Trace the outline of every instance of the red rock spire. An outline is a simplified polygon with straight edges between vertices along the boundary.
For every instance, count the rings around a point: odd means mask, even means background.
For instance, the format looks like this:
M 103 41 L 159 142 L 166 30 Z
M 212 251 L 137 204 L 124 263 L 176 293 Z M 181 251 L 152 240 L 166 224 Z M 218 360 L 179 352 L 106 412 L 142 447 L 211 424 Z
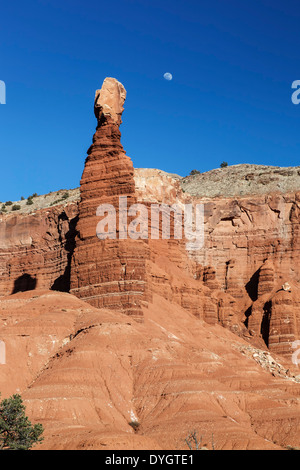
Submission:
M 71 293 L 97 307 L 114 308 L 136 316 L 141 316 L 140 302 L 144 293 L 145 279 L 145 252 L 148 246 L 140 240 L 122 240 L 116 239 L 99 240 L 96 234 L 96 228 L 100 218 L 96 216 L 97 208 L 103 204 L 110 204 L 115 207 L 118 221 L 119 196 L 126 196 L 128 206 L 136 202 L 133 164 L 131 160 L 125 153 L 120 141 L 121 135 L 119 129 L 126 95 L 126 91 L 122 84 L 113 78 L 106 78 L 100 91 L 96 91 L 94 110 L 98 123 L 93 143 L 89 149 L 81 181 L 81 201 L 79 205 L 79 219 L 77 227 L 78 232 L 71 270 Z

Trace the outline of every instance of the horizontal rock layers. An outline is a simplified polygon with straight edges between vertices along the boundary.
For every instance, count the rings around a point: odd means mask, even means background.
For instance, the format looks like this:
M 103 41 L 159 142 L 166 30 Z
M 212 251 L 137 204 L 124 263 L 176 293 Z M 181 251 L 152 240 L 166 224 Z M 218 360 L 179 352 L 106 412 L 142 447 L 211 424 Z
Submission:
M 28 214 L 18 214 L 0 215 L 0 296 L 39 288 L 53 289 L 68 292 L 70 288 L 70 267 L 71 257 L 74 247 L 78 209 L 78 203 L 74 203 L 52 207 Z
M 136 203 L 133 162 L 125 153 L 120 140 L 121 135 L 119 129 L 126 93 L 125 89 L 116 79 L 105 79 L 101 90 L 96 92 L 95 105 L 95 114 L 98 121 L 98 125 L 89 151 L 81 181 L 81 200 L 79 204 L 79 221 L 77 226 L 78 234 L 75 251 L 73 256 L 71 274 L 71 293 L 97 307 L 103 307 L 120 310 L 137 317 L 141 315 L 141 302 L 145 297 L 145 260 L 147 256 L 147 248 L 143 241 L 124 239 L 120 239 L 119 235 L 123 228 L 119 224 L 119 197 L 126 197 L 128 206 Z M 108 204 L 115 209 L 115 220 L 117 224 L 115 233 L 116 239 L 101 239 L 97 236 L 96 231 L 100 218 L 96 215 L 98 207 Z
M 232 198 L 196 199 L 181 191 L 180 182 L 164 172 L 153 170 L 135 170 L 130 193 L 122 193 L 128 196 L 128 203 L 137 201 L 147 204 L 151 202 L 172 204 L 179 200 L 183 202 L 205 202 L 205 243 L 204 250 L 187 254 L 185 244 L 177 241 L 108 240 L 104 242 L 94 237 L 99 218 L 95 216 L 93 220 L 85 216 L 86 221 L 82 226 L 84 244 L 97 252 L 88 258 L 89 268 L 84 267 L 83 260 L 89 256 L 83 247 L 83 240 L 77 239 L 77 246 L 80 251 L 81 288 L 79 288 L 79 273 L 73 276 L 73 289 L 84 298 L 88 298 L 97 305 L 114 305 L 123 309 L 129 298 L 125 292 L 131 281 L 137 281 L 132 298 L 149 298 L 152 291 L 174 302 L 178 303 L 195 315 L 212 323 L 217 321 L 240 334 L 245 326 L 252 335 L 262 338 L 270 349 L 285 355 L 292 355 L 291 343 L 299 338 L 298 298 L 299 294 L 299 193 Z M 36 287 L 54 288 L 67 291 L 70 283 L 70 258 L 74 246 L 76 218 L 78 214 L 78 203 L 72 203 L 38 211 L 32 214 L 2 215 L 0 226 L 0 260 L 1 272 L 0 295 Z M 95 260 L 101 250 L 102 268 L 102 278 L 96 275 Z M 121 245 L 125 246 L 123 257 L 112 260 L 111 253 L 117 253 Z M 81 212 L 87 214 L 89 200 L 83 196 Z M 93 282 L 102 298 L 101 302 L 95 300 Z M 95 214 L 98 202 L 103 200 L 105 190 L 103 186 L 103 195 L 94 203 L 93 214 Z M 281 290 L 285 282 L 291 283 L 291 292 Z M 115 273 L 111 276 L 104 274 L 107 265 Z M 79 270 L 79 261 L 75 252 L 74 269 Z M 93 193 L 93 185 L 88 185 L 89 175 L 86 184 L 89 189 L 86 194 Z M 121 188 L 115 188 L 117 202 Z M 111 202 L 113 197 L 107 193 L 106 200 Z M 90 280 L 88 285 L 84 285 L 88 275 Z M 127 270 L 131 255 L 131 269 Z M 282 295 L 286 300 L 276 301 Z M 135 246 L 131 251 L 130 242 Z
M 206 200 L 206 226 L 205 233 L 206 241 L 204 249 L 195 255 L 199 264 L 213 271 L 216 280 L 223 291 L 229 293 L 238 303 L 242 314 L 241 318 L 255 334 L 261 335 L 271 350 L 275 350 L 287 355 L 291 354 L 291 342 L 298 338 L 299 318 L 291 310 L 297 310 L 300 297 L 300 255 L 299 208 L 300 192 L 286 194 L 259 195 L 250 197 Z M 286 282 L 292 285 L 292 293 L 286 292 L 276 294 Z M 278 298 L 281 294 L 286 300 L 279 302 Z M 277 324 L 273 334 L 272 324 Z M 291 325 L 287 329 L 286 320 Z M 291 335 L 287 342 L 287 334 Z M 265 309 L 269 309 L 268 315 Z
M 183 244 L 175 244 L 170 241 L 169 248 L 161 250 L 169 261 L 173 261 L 183 273 L 193 278 L 183 289 L 187 295 L 181 295 L 182 300 L 185 296 L 193 313 L 205 319 L 217 319 L 222 325 L 230 328 L 238 333 L 242 333 L 244 324 L 253 336 L 260 337 L 271 350 L 289 356 L 293 353 L 292 342 L 299 338 L 300 320 L 298 313 L 298 299 L 300 299 L 300 271 L 299 208 L 300 192 L 295 192 L 286 194 L 254 195 L 245 197 L 221 198 L 193 197 L 182 189 L 179 178 L 157 171 L 140 169 L 136 171 L 136 186 L 139 199 L 162 203 L 173 204 L 179 201 L 183 204 L 203 204 L 205 214 L 204 221 L 205 241 L 202 249 L 189 252 L 188 258 L 182 250 Z M 203 317 L 198 303 L 193 303 L 192 287 L 195 279 L 199 280 L 195 297 L 199 299 L 202 309 L 207 302 L 211 305 L 203 308 L 207 311 Z M 178 299 L 173 274 L 169 289 L 169 298 Z M 292 290 L 282 290 L 284 283 L 290 283 Z M 161 257 L 157 256 L 156 265 L 160 265 Z M 202 287 L 208 287 L 208 295 Z M 188 304 L 181 300 L 180 305 Z M 162 286 L 162 278 L 158 281 Z

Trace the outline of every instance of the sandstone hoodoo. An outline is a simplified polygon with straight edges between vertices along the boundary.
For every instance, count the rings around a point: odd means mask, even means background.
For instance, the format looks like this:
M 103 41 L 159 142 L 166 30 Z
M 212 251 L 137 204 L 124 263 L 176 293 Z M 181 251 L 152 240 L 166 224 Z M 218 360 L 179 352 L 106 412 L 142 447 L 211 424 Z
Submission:
M 146 250 L 145 245 L 142 241 L 122 240 L 99 240 L 96 233 L 96 228 L 100 218 L 96 216 L 98 206 L 105 204 L 109 204 L 117 208 L 120 196 L 126 196 L 128 204 L 136 203 L 134 173 L 132 161 L 125 153 L 120 140 L 121 136 L 119 128 L 126 97 L 126 91 L 122 84 L 113 78 L 106 78 L 101 89 L 96 91 L 94 108 L 97 121 L 97 127 L 92 144 L 88 151 L 80 186 L 79 221 L 77 226 L 78 234 L 72 262 L 71 277 L 71 293 L 97 307 L 105 307 L 115 309 L 136 316 L 141 316 L 140 302 L 143 298 L 145 287 L 145 262 Z

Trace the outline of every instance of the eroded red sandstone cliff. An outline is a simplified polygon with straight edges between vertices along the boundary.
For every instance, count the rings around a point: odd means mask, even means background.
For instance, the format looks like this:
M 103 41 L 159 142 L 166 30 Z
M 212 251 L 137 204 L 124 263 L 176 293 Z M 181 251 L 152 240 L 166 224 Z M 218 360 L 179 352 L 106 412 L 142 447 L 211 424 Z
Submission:
M 71 257 L 74 247 L 78 209 L 78 202 L 70 203 L 36 211 L 29 214 L 14 214 L 0 215 L 0 296 L 40 288 L 45 288 L 68 292 L 70 288 L 70 269 Z
M 122 84 L 113 79 L 106 79 L 101 90 L 96 91 L 95 104 L 97 127 L 86 161 L 80 188 L 80 201 L 35 211 L 31 214 L 1 215 L 0 232 L 0 295 L 36 288 L 50 288 L 70 292 L 94 306 L 110 308 L 141 318 L 141 306 L 155 294 L 183 307 L 197 317 L 211 324 L 219 323 L 240 335 L 250 336 L 266 344 L 272 351 L 289 356 L 293 353 L 291 345 L 299 336 L 299 278 L 299 241 L 300 193 L 295 191 L 231 197 L 203 197 L 191 196 L 178 178 L 156 170 L 134 170 L 131 159 L 126 155 L 120 140 L 120 127 L 126 92 Z M 96 230 L 100 217 L 95 214 L 101 204 L 111 204 L 115 209 L 118 223 L 119 196 L 127 196 L 127 206 L 139 202 L 148 206 L 152 203 L 200 203 L 205 205 L 205 245 L 200 251 L 187 252 L 185 240 L 119 240 L 121 227 L 117 227 L 116 240 L 98 240 Z M 288 281 L 291 290 L 283 290 L 282 285 Z
M 121 144 L 119 127 L 126 93 L 124 87 L 114 79 L 106 79 L 95 99 L 95 113 L 98 124 L 81 179 L 80 199 L 26 213 L 0 214 L 0 339 L 5 341 L 7 364 L 0 368 L 0 387 L 4 396 L 21 391 L 31 419 L 43 423 L 45 430 L 44 449 L 186 449 L 185 440 L 191 428 L 200 430 L 208 448 L 225 449 L 279 449 L 299 445 L 300 414 L 298 400 L 300 394 L 298 370 L 291 362 L 292 342 L 300 337 L 299 247 L 300 193 L 294 191 L 233 197 L 192 196 L 185 190 L 179 178 L 157 170 L 134 169 Z M 108 203 L 118 210 L 120 196 L 127 197 L 127 204 L 143 203 L 147 208 L 152 203 L 205 204 L 205 244 L 200 250 L 188 250 L 185 240 L 119 239 L 122 225 L 117 227 L 117 239 L 100 240 L 95 233 L 98 223 L 97 207 Z M 136 433 L 129 424 L 134 420 L 140 424 Z

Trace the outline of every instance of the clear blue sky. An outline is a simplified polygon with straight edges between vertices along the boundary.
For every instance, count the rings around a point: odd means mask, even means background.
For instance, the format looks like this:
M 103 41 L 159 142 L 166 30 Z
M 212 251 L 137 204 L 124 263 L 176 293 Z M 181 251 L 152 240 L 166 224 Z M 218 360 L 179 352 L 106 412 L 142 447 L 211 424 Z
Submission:
M 300 78 L 300 0 L 96 0 L 29 0 L 0 2 L 0 80 L 5 81 L 7 89 L 7 105 L 0 105 L 0 140 L 1 174 L 0 201 L 17 200 L 36 192 L 40 194 L 79 186 L 87 150 L 91 143 L 96 124 L 93 112 L 94 93 L 106 76 L 115 77 L 123 83 L 128 92 L 121 130 L 123 144 L 135 167 L 157 168 L 185 176 L 193 169 L 204 171 L 218 167 L 225 159 L 229 164 L 248 163 L 284 166 L 299 165 L 300 137 L 300 107 L 291 103 L 291 83 Z M 165 72 L 173 73 L 173 81 L 167 81 L 162 77 Z

